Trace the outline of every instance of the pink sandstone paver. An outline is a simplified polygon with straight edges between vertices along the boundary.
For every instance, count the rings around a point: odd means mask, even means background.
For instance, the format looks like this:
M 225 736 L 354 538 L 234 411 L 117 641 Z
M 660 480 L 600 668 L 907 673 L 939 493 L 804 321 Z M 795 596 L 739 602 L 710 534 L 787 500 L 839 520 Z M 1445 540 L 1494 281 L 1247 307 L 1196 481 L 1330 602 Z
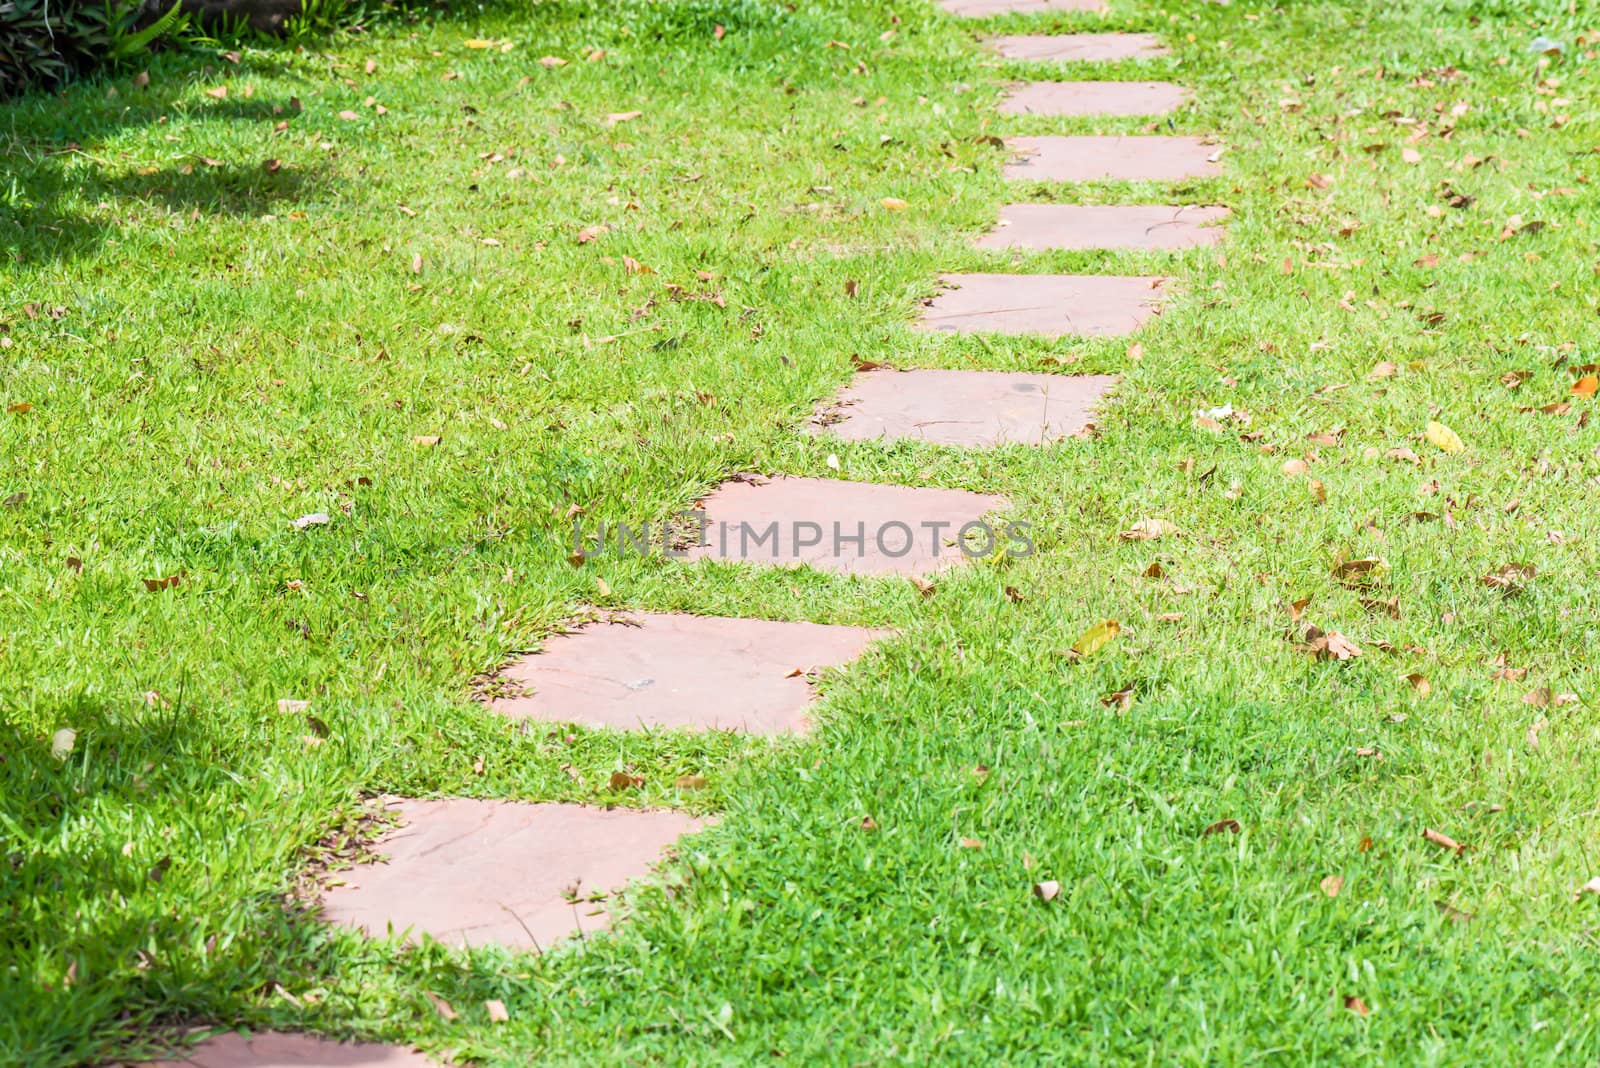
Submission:
M 1229 217 L 1228 209 L 1221 207 L 1143 205 L 1065 205 L 1029 203 L 1003 206 L 997 228 L 976 242 L 979 249 L 1078 250 L 1101 249 L 1172 250 L 1214 245 L 1222 239 L 1224 228 L 1215 224 Z
M 962 17 L 987 17 L 1008 14 L 1083 12 L 1103 12 L 1108 10 L 1105 0 L 939 0 L 945 12 Z
M 1159 311 L 1162 298 L 1163 279 L 1129 276 L 974 274 L 947 274 L 940 279 L 948 287 L 930 301 L 918 326 L 925 330 L 962 333 L 995 333 L 1058 336 L 1114 336 L 1133 332 Z
M 779 477 L 762 481 L 735 480 L 724 484 L 704 501 L 706 543 L 690 550 L 690 557 L 792 566 L 801 565 L 848 574 L 925 574 L 967 562 L 970 558 L 1015 548 L 1004 521 L 982 518 L 1009 503 L 1003 497 L 945 488 L 915 487 L 796 477 Z M 973 542 L 956 544 L 964 525 L 972 523 Z M 983 534 L 992 531 L 992 544 Z
M 1007 146 L 1024 157 L 1004 166 L 1004 177 L 1017 180 L 1067 181 L 1130 180 L 1174 181 L 1219 175 L 1222 167 L 1212 159 L 1219 149 L 1199 137 L 1148 135 L 1124 136 L 1085 136 L 1048 136 L 1007 138 Z
M 1013 84 L 997 109 L 1003 114 L 1054 116 L 1132 116 L 1166 114 L 1183 106 L 1189 100 L 1189 91 L 1183 86 L 1165 82 L 1141 81 L 1042 81 Z
M 1010 443 L 1038 445 L 1079 433 L 1091 423 L 1095 405 L 1117 380 L 1112 376 L 946 370 L 877 370 L 859 373 L 825 414 L 827 432 L 849 440 L 912 439 L 947 445 L 981 447 Z
M 1159 57 L 1169 54 L 1155 35 L 1140 33 L 1076 33 L 1056 35 L 1008 35 L 992 37 L 987 43 L 1004 58 L 1025 61 L 1103 62 Z
M 542 652 L 525 657 L 501 672 L 502 676 L 531 689 L 530 695 L 493 700 L 492 708 L 509 716 L 613 728 L 726 729 L 762 734 L 805 731 L 805 710 L 816 696 L 805 672 L 840 665 L 858 657 L 870 642 L 888 633 L 857 627 L 690 615 L 634 613 L 618 621 L 591 624 L 571 634 L 552 637 Z
M 387 807 L 401 818 L 403 825 L 380 836 L 374 850 L 387 859 L 339 873 L 348 883 L 327 890 L 322 901 L 325 920 L 361 929 L 373 937 L 429 935 L 440 942 L 474 945 L 498 944 L 521 949 L 543 949 L 559 938 L 603 929 L 610 921 L 603 904 L 589 900 L 590 894 L 609 894 L 647 872 L 680 836 L 701 829 L 702 822 L 676 811 L 596 808 L 572 804 L 546 804 L 468 799 L 391 800 Z M 567 900 L 573 886 L 580 901 Z
M 342 1043 L 309 1035 L 277 1032 L 258 1032 L 247 1038 L 232 1032 L 209 1037 L 176 1060 L 162 1062 L 150 1068 L 436 1068 L 436 1063 L 416 1051 L 401 1047 L 360 1043 Z

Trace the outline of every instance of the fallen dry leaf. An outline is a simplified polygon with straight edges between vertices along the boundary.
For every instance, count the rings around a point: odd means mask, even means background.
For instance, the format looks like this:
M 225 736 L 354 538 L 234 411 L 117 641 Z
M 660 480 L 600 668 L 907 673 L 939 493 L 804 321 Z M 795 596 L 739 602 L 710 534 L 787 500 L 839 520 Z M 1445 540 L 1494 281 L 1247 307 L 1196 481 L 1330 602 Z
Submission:
M 1242 827 L 1238 820 L 1232 819 L 1223 819 L 1208 825 L 1202 832 L 1202 838 L 1224 833 L 1241 833 Z
M 1336 631 L 1325 632 L 1314 626 L 1308 626 L 1304 635 L 1305 643 L 1303 648 L 1319 659 L 1329 659 L 1342 662 L 1363 656 L 1361 649 L 1352 641 Z
M 446 1021 L 453 1021 L 458 1018 L 458 1014 L 445 999 L 430 991 L 424 991 L 425 996 L 429 999 L 439 1016 Z
M 1512 562 L 1502 565 L 1494 571 L 1481 577 L 1481 581 L 1488 587 L 1510 594 L 1520 591 L 1537 573 L 1536 566 Z
M 1346 1009 L 1358 1015 L 1363 1016 L 1369 1015 L 1370 1010 L 1364 1001 L 1358 996 L 1350 995 L 1344 997 L 1343 1002 Z
M 1321 890 L 1328 898 L 1336 898 L 1341 891 L 1345 881 L 1343 875 L 1330 875 L 1323 878 L 1319 884 Z
M 1428 441 L 1440 450 L 1450 454 L 1459 453 L 1465 448 L 1464 441 L 1452 430 L 1443 424 L 1436 421 L 1429 421 L 1426 426 L 1425 435 Z
M 1363 586 L 1371 584 L 1376 575 L 1387 569 L 1387 563 L 1381 558 L 1360 558 L 1340 562 L 1333 567 L 1331 574 L 1340 583 L 1347 586 Z
M 1453 852 L 1459 855 L 1464 851 L 1466 847 L 1440 832 L 1425 828 L 1422 833 L 1422 837 L 1431 844 Z
M 1059 881 L 1047 880 L 1034 884 L 1032 891 L 1037 898 L 1044 902 L 1050 902 L 1059 896 L 1061 888 Z
M 1146 518 L 1135 522 L 1130 529 L 1121 531 L 1119 536 L 1124 540 L 1155 540 L 1170 535 L 1182 534 L 1174 523 L 1160 518 Z
M 496 999 L 489 999 L 484 1002 L 485 1009 L 491 1022 L 498 1023 L 509 1022 L 509 1014 L 502 1000 Z
M 1079 636 L 1072 646 L 1070 652 L 1074 658 L 1084 658 L 1092 655 L 1102 648 L 1120 633 L 1120 623 L 1115 619 L 1103 621 L 1089 628 Z

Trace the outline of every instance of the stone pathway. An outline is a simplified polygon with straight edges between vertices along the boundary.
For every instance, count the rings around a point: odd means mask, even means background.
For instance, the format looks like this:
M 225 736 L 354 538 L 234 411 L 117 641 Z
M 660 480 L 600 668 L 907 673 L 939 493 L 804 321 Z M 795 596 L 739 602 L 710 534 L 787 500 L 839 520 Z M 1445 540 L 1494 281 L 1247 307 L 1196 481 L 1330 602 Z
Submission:
M 743 479 L 726 483 L 704 501 L 707 543 L 690 551 L 691 558 L 793 566 L 803 565 L 844 574 L 925 575 L 992 554 L 1005 545 L 1005 523 L 985 521 L 985 516 L 1008 505 L 1003 497 L 942 488 L 923 488 L 837 480 L 781 476 L 768 480 Z
M 1058 182 L 1121 181 L 1152 181 L 1171 182 L 1217 176 L 1221 173 L 1219 149 L 1202 138 L 1190 136 L 1116 135 L 1084 135 L 1076 136 L 1031 136 L 1008 138 L 1005 144 L 1020 157 L 1004 167 L 1003 174 L 1008 179 Z
M 1213 245 L 1221 241 L 1225 231 L 1218 224 L 1230 215 L 1226 208 L 1190 206 L 1012 204 L 1002 207 L 997 227 L 977 241 L 976 247 L 986 249 L 1049 250 L 1124 250 L 1163 251 Z
M 820 430 L 849 441 L 913 439 L 942 445 L 980 448 L 1008 444 L 1041 445 L 1084 432 L 1092 422 L 1094 402 L 1115 382 L 1114 376 L 1066 376 L 1047 374 L 948 370 L 878 371 L 861 372 L 817 420 Z
M 948 288 L 930 300 L 919 325 L 922 329 L 942 332 L 1032 334 L 1044 336 L 1114 336 L 1133 332 L 1159 311 L 1164 284 L 1161 278 L 1129 276 L 972 274 L 945 274 L 940 281 Z
M 386 806 L 402 824 L 379 838 L 374 849 L 386 859 L 341 873 L 346 882 L 325 892 L 322 903 L 326 920 L 360 929 L 372 937 L 395 936 L 412 942 L 421 934 L 455 945 L 497 944 L 522 949 L 542 950 L 558 939 L 602 930 L 610 922 L 605 900 L 630 880 L 647 874 L 655 860 L 682 835 L 701 829 L 706 823 L 675 811 L 654 811 L 469 799 L 391 800 Z
M 986 44 L 1004 58 L 1023 61 L 1100 62 L 1152 58 L 1170 54 L 1155 35 L 1139 33 L 1080 33 L 1048 36 L 1008 35 L 989 38 Z
M 1175 111 L 1187 103 L 1190 92 L 1184 87 L 1163 82 L 1050 81 L 1019 83 L 1012 87 L 999 105 L 999 113 L 1010 115 L 1034 115 L 1051 117 L 1160 115 Z
M 1006 14 L 1086 12 L 1102 13 L 1108 10 L 1106 0 L 939 0 L 941 7 L 950 14 L 962 17 L 980 18 Z
M 622 730 L 645 729 L 735 730 L 756 734 L 803 732 L 807 727 L 805 710 L 816 699 L 808 675 L 815 670 L 839 666 L 859 656 L 868 644 L 888 633 L 855 627 L 676 614 L 633 613 L 550 638 L 543 652 L 524 657 L 501 672 L 500 677 L 527 690 L 527 695 L 494 699 L 490 706 L 507 716 Z
M 322 895 L 324 918 L 371 935 L 534 950 L 605 928 L 613 894 L 648 871 L 679 838 L 708 824 L 683 813 L 475 799 L 389 800 L 401 824 L 374 843 L 381 860 L 352 869 Z M 738 730 L 765 735 L 805 730 L 812 671 L 847 664 L 888 631 L 805 623 L 634 612 L 550 638 L 544 650 L 509 665 L 502 678 L 526 692 L 491 699 L 491 709 L 508 717 L 613 729 Z M 738 476 L 705 499 L 703 541 L 688 552 L 690 559 L 808 567 L 845 575 L 914 576 L 962 565 L 1011 548 L 1004 497 L 949 488 L 873 484 L 837 479 Z M 1088 431 L 1095 406 L 1116 377 L 958 370 L 862 371 L 817 417 L 810 431 L 856 442 L 918 441 L 948 447 L 1041 446 Z M 967 273 L 944 275 L 916 328 L 934 332 L 1111 337 L 1137 330 L 1159 312 L 1165 295 L 1162 277 Z M 1003 206 L 996 228 L 977 241 L 978 249 L 1016 251 L 1117 249 L 1170 252 L 1219 242 L 1226 208 L 1184 205 L 1018 204 Z M 1023 182 L 1178 181 L 1220 175 L 1220 150 L 1203 138 L 1190 136 L 1033 136 L 1008 139 L 1019 158 L 1004 166 L 1004 177 Z M 268 1033 L 246 1039 L 227 1033 L 196 1046 L 182 1063 L 204 1068 L 270 1068 L 277 1065 L 415 1068 L 432 1063 L 411 1050 Z M 1000 107 L 1001 114 L 1047 116 L 1163 114 L 1186 105 L 1188 90 L 1165 82 L 1060 81 L 1017 84 Z M 1006 59 L 1081 62 L 1149 58 L 1167 53 L 1149 33 L 990 37 L 989 46 Z M 1104 0 L 937 0 L 950 15 L 978 18 L 1015 13 L 1105 12 Z
M 163 1062 L 155 1068 L 436 1068 L 436 1063 L 413 1050 L 400 1047 L 361 1043 L 341 1043 L 307 1035 L 270 1032 L 256 1033 L 247 1038 L 231 1032 L 209 1038 L 187 1051 L 181 1059 Z

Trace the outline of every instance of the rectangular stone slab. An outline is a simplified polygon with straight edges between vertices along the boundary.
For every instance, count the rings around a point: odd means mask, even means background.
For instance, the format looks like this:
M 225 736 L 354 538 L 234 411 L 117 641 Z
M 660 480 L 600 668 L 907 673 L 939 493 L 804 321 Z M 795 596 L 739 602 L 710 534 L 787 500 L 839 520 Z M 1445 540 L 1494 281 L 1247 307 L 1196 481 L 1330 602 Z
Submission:
M 1200 137 L 1148 135 L 1122 136 L 1048 136 L 1007 138 L 1006 145 L 1023 157 L 1004 166 L 1004 177 L 1015 180 L 1067 181 L 1128 180 L 1175 181 L 1221 175 L 1221 163 L 1209 161 L 1218 149 Z
M 1104 12 L 1109 10 L 1105 0 L 940 0 L 940 6 L 947 12 L 955 16 L 980 18 L 1011 14 L 1064 13 L 1069 12 Z
M 948 288 L 930 300 L 918 325 L 923 330 L 963 333 L 991 333 L 1057 336 L 1113 336 L 1131 333 L 1158 312 L 1162 298 L 1162 279 L 1130 276 L 974 274 L 947 274 L 940 279 Z
M 964 524 L 974 523 L 1008 503 L 1003 497 L 952 489 L 903 486 L 796 477 L 778 477 L 762 482 L 734 481 L 726 483 L 704 501 L 707 544 L 690 549 L 690 557 L 789 566 L 803 565 L 844 574 L 925 574 L 967 562 L 971 557 L 952 542 Z M 1004 521 L 989 519 L 987 528 L 993 532 L 993 553 L 1013 547 Z M 972 532 L 979 538 L 973 553 L 985 547 L 980 531 Z
M 1023 61 L 1104 62 L 1157 57 L 1169 54 L 1154 34 L 1136 33 L 1077 33 L 1053 35 L 1004 35 L 993 37 L 986 43 L 1003 58 Z
M 1095 405 L 1116 381 L 1115 376 L 1095 375 L 1076 376 L 1045 374 L 932 369 L 908 371 L 878 370 L 859 373 L 824 415 L 826 432 L 850 440 L 916 440 L 954 446 L 985 447 L 1009 443 L 1040 445 L 1079 433 L 1091 423 Z
M 374 848 L 387 859 L 339 873 L 347 883 L 323 894 L 323 918 L 382 938 L 390 931 L 411 941 L 423 933 L 445 943 L 543 949 L 559 938 L 605 928 L 610 918 L 604 907 L 584 899 L 570 904 L 563 891 L 577 885 L 579 897 L 619 890 L 630 880 L 647 874 L 663 852 L 682 835 L 701 829 L 702 822 L 679 812 L 597 808 L 578 805 L 463 799 L 391 801 L 387 807 L 402 819 L 402 826 L 380 836 Z
M 592 623 L 575 632 L 550 638 L 542 652 L 524 657 L 501 672 L 501 676 L 531 689 L 530 695 L 492 700 L 492 709 L 513 717 L 626 730 L 644 728 L 739 730 L 760 735 L 806 730 L 805 710 L 817 697 L 805 673 L 846 663 L 887 632 L 856 627 L 676 614 L 634 613 L 618 621 Z
M 1172 250 L 1214 245 L 1222 239 L 1225 231 L 1218 223 L 1230 214 L 1224 207 L 1140 205 L 1067 205 L 1030 203 L 1003 206 L 997 228 L 977 241 L 978 249 L 1076 250 L 1107 249 Z
M 180 1059 L 161 1062 L 151 1068 L 438 1068 L 438 1063 L 409 1048 L 367 1043 L 343 1043 L 310 1035 L 279 1032 L 259 1032 L 246 1037 L 230 1032 L 210 1037 L 187 1051 Z
M 1165 114 L 1176 110 L 1188 102 L 1189 92 L 1185 87 L 1171 83 L 1146 81 L 1046 81 L 1018 83 L 1011 86 L 998 108 L 1002 114 L 1056 116 L 1132 116 Z

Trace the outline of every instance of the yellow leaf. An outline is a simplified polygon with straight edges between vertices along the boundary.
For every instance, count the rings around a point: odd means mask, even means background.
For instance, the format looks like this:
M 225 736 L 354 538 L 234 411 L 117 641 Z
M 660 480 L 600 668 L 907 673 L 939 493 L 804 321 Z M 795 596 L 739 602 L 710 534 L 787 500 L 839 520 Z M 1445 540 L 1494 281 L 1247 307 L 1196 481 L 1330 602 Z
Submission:
M 1425 433 L 1428 441 L 1441 450 L 1447 453 L 1459 453 L 1466 447 L 1458 434 L 1446 426 L 1436 421 L 1428 421 Z
M 908 206 L 906 201 L 902 199 L 890 197 L 885 197 L 880 202 L 882 207 L 886 210 L 893 212 L 905 211 Z
M 465 47 L 472 49 L 488 49 L 494 46 L 495 42 L 491 40 L 483 39 L 471 39 L 464 42 Z
M 1098 651 L 1120 633 L 1120 623 L 1115 620 L 1106 620 L 1086 630 L 1074 643 L 1071 650 L 1076 657 L 1087 657 Z

